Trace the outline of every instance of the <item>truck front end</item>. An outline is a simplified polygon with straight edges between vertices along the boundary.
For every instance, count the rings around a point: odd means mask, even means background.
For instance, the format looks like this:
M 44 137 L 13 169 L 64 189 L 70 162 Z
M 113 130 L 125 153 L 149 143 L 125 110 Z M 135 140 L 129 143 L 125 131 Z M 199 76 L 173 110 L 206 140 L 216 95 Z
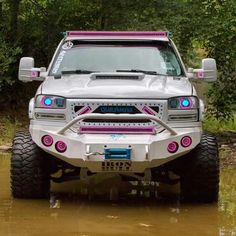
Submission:
M 190 78 L 211 81 L 216 80 L 216 65 L 214 59 L 202 59 L 202 69 L 190 69 L 186 71 L 180 56 L 168 32 L 89 32 L 73 31 L 67 33 L 59 45 L 55 53 L 47 71 L 43 68 L 34 68 L 34 58 L 22 58 L 20 63 L 19 78 L 25 82 L 36 80 L 43 81 L 29 105 L 30 134 L 19 134 L 15 139 L 12 160 L 12 179 L 13 197 L 44 196 L 49 189 L 50 181 L 61 182 L 103 173 L 117 174 L 129 180 L 137 179 L 142 180 L 171 182 L 169 171 L 180 177 L 182 191 L 185 196 L 195 196 L 197 200 L 205 198 L 210 201 L 215 201 L 218 195 L 219 174 L 217 144 L 213 138 L 202 134 L 202 121 L 204 110 L 204 106 L 191 83 Z M 35 179 L 32 183 L 27 185 L 27 190 L 18 188 L 21 179 L 13 173 L 19 173 L 19 169 L 26 169 L 24 178 Z M 29 165 L 24 165 L 26 157 L 34 168 L 29 172 Z M 56 178 L 51 176 L 62 169 L 62 175 Z M 47 159 L 41 156 L 42 151 L 47 154 Z M 38 188 L 34 183 L 38 183 Z

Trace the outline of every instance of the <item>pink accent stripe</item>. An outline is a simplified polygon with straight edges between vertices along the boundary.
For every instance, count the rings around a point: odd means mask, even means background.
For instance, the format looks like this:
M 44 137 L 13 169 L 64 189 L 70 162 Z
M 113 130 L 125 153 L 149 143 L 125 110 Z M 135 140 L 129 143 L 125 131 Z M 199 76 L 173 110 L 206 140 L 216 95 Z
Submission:
M 72 36 L 70 37 L 77 36 L 155 36 L 164 37 L 168 37 L 169 32 L 165 31 L 67 31 L 67 36 Z
M 80 133 L 89 133 L 94 134 L 101 133 L 111 133 L 115 134 L 119 133 L 124 134 L 124 133 L 133 134 L 138 134 L 136 133 L 145 134 L 155 134 L 155 128 L 154 126 L 146 127 L 115 127 L 89 126 L 81 126 L 80 129 Z
M 142 111 L 144 111 L 144 113 L 151 115 L 155 115 L 155 114 L 149 107 L 145 106 L 142 108 Z
M 85 114 L 91 112 L 91 110 L 92 110 L 90 106 L 87 106 L 81 110 L 78 114 L 79 115 Z

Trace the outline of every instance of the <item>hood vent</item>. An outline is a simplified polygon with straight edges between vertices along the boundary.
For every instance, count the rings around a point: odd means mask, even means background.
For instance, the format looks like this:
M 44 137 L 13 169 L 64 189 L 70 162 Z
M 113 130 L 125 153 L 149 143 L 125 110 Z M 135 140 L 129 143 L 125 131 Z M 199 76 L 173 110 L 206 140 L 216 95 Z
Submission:
M 90 77 L 92 79 L 117 79 L 122 80 L 120 79 L 125 80 L 139 80 L 143 79 L 145 75 L 142 73 L 132 73 L 116 72 L 112 73 L 112 72 L 110 73 L 92 73 Z

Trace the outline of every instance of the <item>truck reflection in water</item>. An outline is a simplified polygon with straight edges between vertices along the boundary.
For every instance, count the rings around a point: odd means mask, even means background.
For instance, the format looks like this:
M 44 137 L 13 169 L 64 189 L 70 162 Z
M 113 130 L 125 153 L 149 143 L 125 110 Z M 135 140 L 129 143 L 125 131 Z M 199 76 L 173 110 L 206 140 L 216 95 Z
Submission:
M 104 176 L 99 179 L 91 179 L 90 181 L 70 182 L 56 185 L 54 184 L 50 199 L 44 200 L 25 200 L 13 199 L 10 195 L 9 182 L 10 154 L 1 154 L 0 160 L 0 235 L 9 236 L 15 235 L 19 236 L 24 235 L 85 235 L 89 236 L 108 235 L 182 235 L 236 235 L 236 169 L 223 169 L 221 173 L 220 196 L 218 204 L 192 204 L 180 203 L 179 198 L 177 185 L 169 187 L 167 192 L 165 186 L 159 186 L 155 183 L 143 183 L 141 187 L 137 181 L 131 184 L 123 181 L 116 177 Z M 162 197 L 164 191 L 166 195 Z M 120 194 L 118 198 L 118 189 Z

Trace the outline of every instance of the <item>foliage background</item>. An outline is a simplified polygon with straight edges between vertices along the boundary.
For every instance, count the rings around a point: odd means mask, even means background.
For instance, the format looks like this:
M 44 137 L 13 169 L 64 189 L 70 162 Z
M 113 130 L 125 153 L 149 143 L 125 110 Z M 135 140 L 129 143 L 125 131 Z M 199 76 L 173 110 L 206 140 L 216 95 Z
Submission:
M 232 119 L 233 110 L 236 98 L 236 0 L 127 0 L 0 0 L 0 105 L 3 110 L 13 108 L 13 115 L 18 114 L 19 109 L 26 109 L 28 99 L 34 95 L 38 83 L 23 84 L 17 81 L 17 69 L 20 56 L 33 56 L 36 60 L 36 66 L 48 65 L 55 49 L 62 36 L 61 32 L 68 30 L 140 30 L 146 31 L 151 30 L 167 30 L 174 33 L 174 40 L 187 66 L 199 67 L 201 57 L 212 57 L 216 59 L 219 73 L 218 81 L 210 86 L 208 94 L 208 115 L 213 116 L 220 120 L 227 119 Z

